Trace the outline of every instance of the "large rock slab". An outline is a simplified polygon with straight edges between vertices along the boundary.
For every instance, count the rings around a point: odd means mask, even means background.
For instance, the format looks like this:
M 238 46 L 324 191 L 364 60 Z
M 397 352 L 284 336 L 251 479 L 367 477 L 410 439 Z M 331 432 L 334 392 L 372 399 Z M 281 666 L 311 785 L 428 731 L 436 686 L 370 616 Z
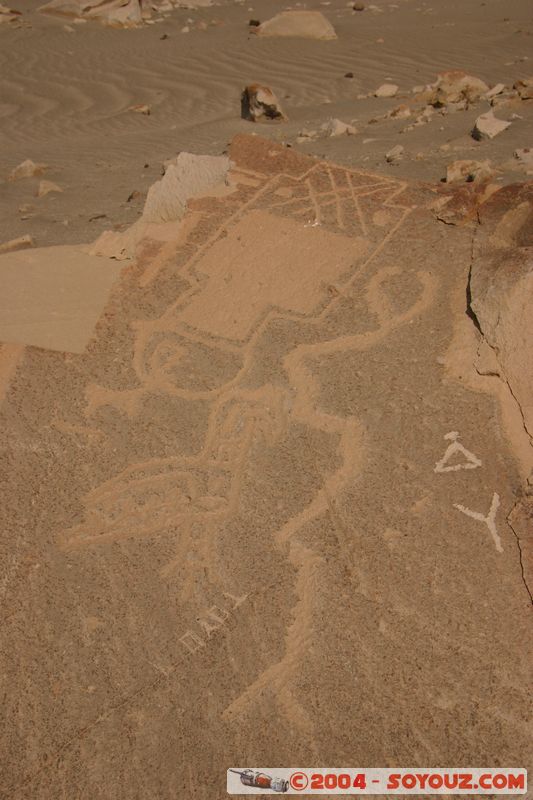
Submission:
M 16 800 L 102 797 L 223 798 L 227 766 L 247 765 L 324 763 L 415 764 L 528 764 L 531 736 L 526 711 L 532 677 L 530 599 L 523 581 L 516 535 L 507 522 L 520 482 L 493 396 L 446 376 L 443 364 L 457 322 L 467 322 L 465 295 L 475 237 L 482 229 L 461 185 L 455 223 L 443 224 L 434 213 L 435 202 L 456 194 L 310 158 L 257 137 L 240 137 L 229 148 L 231 192 L 189 199 L 182 221 L 147 224 L 98 321 L 94 335 L 81 355 L 10 344 L 0 346 L 0 445 L 5 456 L 3 523 L 0 529 L 2 624 L 0 670 L 4 683 L 0 794 Z M 525 199 L 504 193 L 507 210 Z
M 317 11 L 283 11 L 272 18 L 250 29 L 250 32 L 258 36 L 275 37 L 299 37 L 323 40 L 337 39 L 337 35 L 332 25 L 322 13 Z

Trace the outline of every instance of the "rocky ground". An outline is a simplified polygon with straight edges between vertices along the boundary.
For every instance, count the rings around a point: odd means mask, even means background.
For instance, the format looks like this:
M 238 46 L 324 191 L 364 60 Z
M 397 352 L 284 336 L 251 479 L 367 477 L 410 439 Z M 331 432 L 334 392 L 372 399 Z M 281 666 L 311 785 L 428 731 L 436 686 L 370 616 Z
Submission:
M 533 575 L 533 239 L 531 11 L 524 2 L 307 3 L 306 13 L 284 15 L 281 2 L 228 3 L 191 9 L 178 2 L 80 4 L 56 0 L 43 13 L 26 1 L 0 12 L 2 164 L 0 243 L 0 379 L 3 517 L 0 529 L 1 679 L 0 795 L 7 798 L 225 798 L 227 767 L 240 766 L 531 766 L 531 687 Z

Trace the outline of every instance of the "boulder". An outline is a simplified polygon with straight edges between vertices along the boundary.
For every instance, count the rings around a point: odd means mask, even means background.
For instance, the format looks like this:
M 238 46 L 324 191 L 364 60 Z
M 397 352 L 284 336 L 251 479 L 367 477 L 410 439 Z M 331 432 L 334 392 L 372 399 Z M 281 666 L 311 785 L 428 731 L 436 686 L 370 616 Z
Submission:
M 255 122 L 259 120 L 281 122 L 287 119 L 282 110 L 275 94 L 269 87 L 262 86 L 258 84 L 252 84 L 245 87 L 241 96 L 241 115 L 243 119 Z
M 441 107 L 453 103 L 458 103 L 465 100 L 469 103 L 476 102 L 489 91 L 489 87 L 485 82 L 478 78 L 459 70 L 453 70 L 440 73 L 437 77 L 437 81 L 430 87 L 431 91 L 430 104 L 437 107 Z
M 284 11 L 257 26 L 250 29 L 253 34 L 260 36 L 299 37 L 323 40 L 331 40 L 337 38 L 334 28 L 322 13 L 317 11 Z
M 476 119 L 474 127 L 472 131 L 472 137 L 479 141 L 493 138 L 505 130 L 512 124 L 507 121 L 501 120 L 495 117 L 492 110 L 481 115 Z

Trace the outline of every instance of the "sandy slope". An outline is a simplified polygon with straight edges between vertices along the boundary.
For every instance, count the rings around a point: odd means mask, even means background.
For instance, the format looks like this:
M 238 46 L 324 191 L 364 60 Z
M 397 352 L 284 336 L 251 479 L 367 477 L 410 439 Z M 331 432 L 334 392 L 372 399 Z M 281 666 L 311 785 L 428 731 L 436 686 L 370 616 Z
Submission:
M 23 0 L 17 6 L 31 26 L 15 29 L 5 24 L 0 30 L 0 180 L 18 163 L 28 157 L 50 164 L 49 177 L 64 187 L 64 194 L 34 199 L 35 181 L 0 185 L 0 241 L 30 232 L 40 244 L 90 241 L 102 229 L 134 221 L 142 205 L 143 194 L 159 173 L 161 161 L 185 148 L 193 152 L 220 153 L 235 132 L 250 131 L 252 124 L 239 119 L 239 95 L 244 83 L 255 80 L 269 84 L 281 99 L 291 121 L 281 126 L 254 126 L 259 133 L 293 143 L 301 127 L 316 127 L 332 116 L 358 121 L 359 136 L 298 145 L 302 151 L 332 157 L 343 163 L 439 181 L 449 161 L 464 157 L 493 158 L 497 164 L 510 160 L 516 147 L 531 146 L 532 111 L 528 109 L 499 140 L 478 145 L 467 135 L 474 119 L 487 105 L 445 118 L 437 117 L 428 126 L 400 135 L 405 120 L 369 125 L 367 121 L 403 100 L 356 100 L 391 77 L 405 93 L 414 86 L 434 80 L 437 71 L 454 67 L 468 69 L 491 83 L 512 81 L 530 74 L 533 67 L 533 27 L 529 0 L 495 0 L 485 5 L 473 0 L 427 2 L 411 0 L 388 3 L 378 0 L 373 11 L 354 13 L 343 0 L 333 0 L 327 7 L 314 0 L 306 5 L 326 12 L 338 32 L 338 41 L 262 40 L 248 36 L 248 19 L 264 19 L 287 5 L 277 0 L 260 0 L 249 6 L 228 2 L 201 11 L 176 10 L 158 24 L 131 31 L 107 29 L 95 23 L 73 25 L 74 33 L 64 30 L 65 20 L 34 13 L 37 3 Z M 406 149 L 406 159 L 398 166 L 385 165 L 383 154 L 399 141 Z M 134 103 L 150 103 L 150 117 L 126 110 Z M 198 21 L 217 22 L 204 31 L 194 28 Z M 452 151 L 440 152 L 438 146 L 451 141 Z M 136 189 L 142 196 L 128 203 L 127 198 Z M 180 33 L 189 18 L 191 33 Z M 35 206 L 19 213 L 20 206 Z M 342 77 L 351 70 L 354 79 Z

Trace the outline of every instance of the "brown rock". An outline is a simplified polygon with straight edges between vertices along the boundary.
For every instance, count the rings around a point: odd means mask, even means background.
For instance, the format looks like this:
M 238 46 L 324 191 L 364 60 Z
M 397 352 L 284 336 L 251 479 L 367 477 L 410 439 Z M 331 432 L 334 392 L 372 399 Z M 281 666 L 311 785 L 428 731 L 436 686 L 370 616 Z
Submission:
M 45 196 L 50 193 L 59 193 L 63 192 L 63 189 L 55 183 L 47 180 L 41 180 L 36 192 L 36 196 L 40 198 Z
M 501 120 L 495 117 L 493 110 L 479 116 L 476 120 L 472 133 L 472 137 L 477 140 L 491 139 L 510 127 L 511 123 L 507 121 Z
M 241 114 L 242 118 L 255 122 L 259 120 L 281 122 L 287 119 L 280 106 L 278 99 L 272 90 L 268 87 L 262 86 L 258 84 L 252 84 L 244 88 L 241 97 Z
M 432 105 L 439 107 L 444 106 L 450 103 L 457 103 L 465 100 L 469 103 L 475 102 L 489 91 L 488 85 L 483 81 L 476 77 L 459 70 L 451 70 L 439 74 L 435 83 L 431 88 L 431 97 L 429 101 Z
M 518 93 L 522 100 L 533 99 L 533 77 L 532 77 L 515 82 L 513 87 Z

